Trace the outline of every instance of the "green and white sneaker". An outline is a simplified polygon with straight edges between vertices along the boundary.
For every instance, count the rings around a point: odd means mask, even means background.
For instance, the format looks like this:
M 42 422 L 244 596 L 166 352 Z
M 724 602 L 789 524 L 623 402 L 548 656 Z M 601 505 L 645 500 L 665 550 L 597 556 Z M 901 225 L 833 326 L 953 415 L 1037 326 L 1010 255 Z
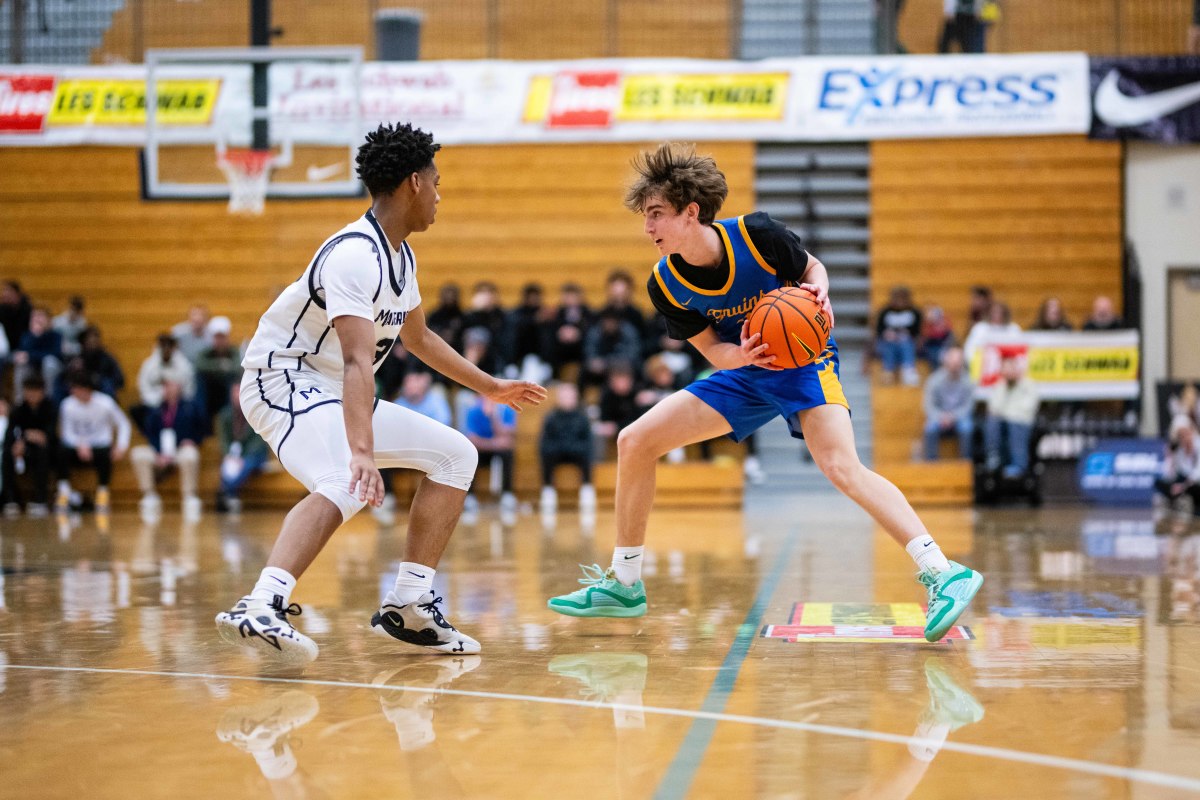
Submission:
M 585 577 L 578 580 L 585 587 L 568 594 L 551 598 L 548 602 L 548 609 L 561 614 L 577 617 L 617 617 L 622 618 L 639 617 L 645 615 L 647 607 L 644 586 L 641 580 L 628 587 L 617 580 L 612 569 L 607 570 L 595 564 L 590 566 L 580 565 Z
M 937 642 L 947 633 L 967 607 L 984 582 L 982 574 L 950 560 L 950 569 L 942 571 L 925 571 L 918 573 L 917 578 L 928 590 L 927 622 L 924 632 L 925 639 L 930 642 Z

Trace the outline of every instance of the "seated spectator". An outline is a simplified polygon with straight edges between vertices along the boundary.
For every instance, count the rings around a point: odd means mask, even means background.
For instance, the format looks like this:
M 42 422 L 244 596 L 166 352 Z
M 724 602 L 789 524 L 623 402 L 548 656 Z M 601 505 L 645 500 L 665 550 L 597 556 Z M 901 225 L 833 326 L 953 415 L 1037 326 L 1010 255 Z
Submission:
M 1164 510 L 1168 505 L 1179 511 L 1194 513 L 1200 510 L 1200 458 L 1197 446 L 1197 430 L 1189 417 L 1180 414 L 1172 420 L 1162 472 L 1155 484 L 1155 507 Z
M 30 299 L 24 293 L 19 283 L 15 281 L 9 280 L 0 284 L 0 325 L 3 329 L 6 341 L 10 348 L 17 347 L 24 333 L 29 330 L 33 308 Z
M 505 355 L 503 351 L 505 330 L 506 316 L 500 304 L 500 297 L 497 287 L 489 281 L 481 281 L 474 286 L 470 306 L 463 319 L 464 332 L 474 328 L 480 328 L 488 331 L 490 347 L 486 362 L 487 366 L 480 365 L 481 369 L 490 374 L 498 372 L 506 365 L 503 361 Z
M 208 327 L 211 316 L 206 306 L 202 304 L 195 304 L 189 309 L 187 319 L 173 326 L 170 332 L 174 339 L 179 350 L 188 361 L 194 364 L 201 354 L 211 346 L 212 340 Z
M 994 301 L 993 291 L 988 287 L 977 285 L 970 288 L 968 310 L 968 321 L 970 326 L 988 318 L 988 313 Z
M 62 338 L 59 333 L 51 329 L 51 317 L 47 310 L 39 307 L 34 309 L 30 318 L 30 327 L 22 336 L 12 358 L 15 365 L 13 378 L 18 403 L 20 400 L 20 389 L 24 384 L 26 378 L 33 374 L 40 375 L 45 386 L 53 386 L 63 366 L 62 355 Z
M 636 395 L 636 385 L 634 371 L 629 362 L 618 361 L 614 363 L 607 373 L 605 386 L 600 396 L 598 421 L 595 427 L 597 434 L 614 443 L 618 433 L 638 418 L 639 414 Z
M 972 327 L 963 346 L 965 360 L 967 364 L 971 364 L 975 352 L 985 340 L 994 335 L 1001 334 L 1016 334 L 1021 332 L 1020 326 L 1011 321 L 1011 312 L 1005 303 L 995 301 L 989 308 L 987 318 L 976 323 Z
M 594 452 L 591 424 L 586 413 L 579 407 L 579 391 L 573 383 L 561 382 L 554 387 L 555 406 L 544 418 L 539 440 L 539 452 L 542 471 L 542 486 L 539 507 L 543 514 L 552 514 L 557 508 L 557 494 L 553 479 L 555 469 L 562 464 L 574 465 L 580 470 L 582 483 L 579 493 L 580 512 L 595 512 L 596 497 L 592 479 Z
M 201 412 L 194 403 L 185 399 L 180 384 L 172 380 L 166 380 L 162 386 L 162 402 L 148 413 L 143 427 L 149 444 L 136 446 L 131 453 L 131 460 L 142 496 L 139 507 L 144 516 L 154 518 L 161 513 L 162 503 L 155 486 L 172 468 L 179 469 L 183 512 L 186 519 L 197 519 L 203 507 L 197 493 L 200 460 L 199 446 L 204 436 L 207 425 Z
M 81 296 L 76 295 L 70 298 L 67 310 L 53 318 L 51 327 L 60 334 L 62 343 L 62 352 L 65 358 L 69 358 L 80 353 L 82 335 L 89 326 L 84 313 L 85 303 Z
M 1006 478 L 1020 477 L 1028 471 L 1030 441 L 1039 403 L 1037 388 L 1026 375 L 1023 359 L 1005 353 L 1001 359 L 1000 379 L 993 387 L 987 406 L 987 416 L 985 424 L 985 450 L 987 467 L 994 471 L 999 469 Z
M 404 378 L 416 366 L 420 367 L 420 362 L 405 349 L 401 341 L 397 339 L 388 354 L 375 373 L 376 392 L 379 397 L 390 400 L 394 399 L 401 390 Z
M 228 404 L 216 416 L 216 429 L 220 444 L 222 456 L 220 472 L 221 484 L 217 500 L 217 511 L 236 513 L 241 510 L 240 490 L 250 477 L 262 471 L 270 456 L 269 448 L 246 420 L 240 404 L 240 386 L 236 383 L 230 387 Z
M 219 316 L 209 321 L 208 330 L 212 344 L 195 360 L 195 370 L 200 387 L 197 399 L 202 412 L 209 418 L 214 417 L 228 402 L 230 386 L 239 383 L 242 375 L 241 354 L 230 339 L 231 323 L 227 317 Z
M 158 336 L 157 346 L 150 356 L 142 363 L 138 375 L 138 385 L 140 400 L 140 405 L 133 408 L 131 412 L 140 429 L 144 429 L 144 419 L 151 410 L 160 407 L 163 401 L 163 384 L 169 381 L 177 384 L 181 387 L 184 400 L 195 396 L 195 376 L 193 364 L 178 350 L 175 339 L 169 334 L 163 333 Z
M 1091 315 L 1083 325 L 1082 330 L 1087 331 L 1099 331 L 1120 330 L 1126 327 L 1122 319 L 1116 315 L 1114 304 L 1110 297 L 1102 296 L 1097 296 L 1094 301 Z
M 592 324 L 592 314 L 586 305 L 581 287 L 573 283 L 567 283 L 561 286 L 559 304 L 552 322 L 553 346 L 552 366 L 555 376 L 561 376 L 562 368 L 569 364 L 577 364 L 583 361 L 583 342 L 585 334 Z
M 86 329 L 81 336 L 81 352 L 67 361 L 67 365 L 54 392 L 54 398 L 59 401 L 67 396 L 69 389 L 66 379 L 68 375 L 79 373 L 87 374 L 97 390 L 114 397 L 125 386 L 125 378 L 119 363 L 103 345 L 99 329 L 93 326 Z
M 70 483 L 71 474 L 74 469 L 96 469 L 98 486 L 95 497 L 95 508 L 98 513 L 107 513 L 110 506 L 110 486 L 113 462 L 120 460 L 129 448 L 131 429 L 129 422 L 113 398 L 95 390 L 87 375 L 75 375 L 70 380 L 70 394 L 59 408 L 59 450 L 56 462 L 58 483 L 55 507 L 57 511 L 64 512 L 79 504 L 78 494 L 72 490 Z
M 633 325 L 626 321 L 619 311 L 610 308 L 602 312 L 598 320 L 585 335 L 583 350 L 584 360 L 581 366 L 578 382 L 581 390 L 587 387 L 604 383 L 611 365 L 618 361 L 633 364 L 641 361 L 641 339 Z
M 921 313 L 914 305 L 910 290 L 902 285 L 891 288 L 888 302 L 877 316 L 875 328 L 875 348 L 882 365 L 882 379 L 890 384 L 895 378 L 895 373 L 899 371 L 904 384 L 910 386 L 919 385 L 919 375 L 916 368 L 916 345 L 921 329 Z
M 450 406 L 443 392 L 433 388 L 432 374 L 425 370 L 414 370 L 405 375 L 400 394 L 395 400 L 396 404 L 448 426 L 453 424 Z
M 643 372 L 645 382 L 643 387 L 635 395 L 639 417 L 659 402 L 674 393 L 680 388 L 675 375 L 665 360 L 659 356 L 653 356 L 644 363 Z
M 458 352 L 462 352 L 463 345 L 462 336 L 464 329 L 464 314 L 460 305 L 460 287 L 455 283 L 445 283 L 439 289 L 437 307 L 427 316 L 427 327 L 442 338 Z
M 1044 300 L 1039 310 L 1037 318 L 1031 330 L 1044 331 L 1069 331 L 1073 329 L 1066 317 L 1062 304 L 1059 298 L 1051 296 Z
M 600 312 L 613 311 L 620 315 L 623 321 L 627 322 L 637 334 L 639 339 L 645 335 L 646 331 L 645 317 L 632 303 L 634 284 L 633 280 L 629 273 L 622 270 L 613 270 L 606 279 L 606 302 Z
M 479 468 L 491 465 L 493 486 L 496 481 L 495 469 L 498 463 L 500 469 L 499 478 L 501 492 L 500 507 L 502 513 L 513 514 L 517 509 L 517 500 L 513 492 L 513 480 L 516 413 L 513 409 L 483 397 L 477 397 L 476 402 L 468 409 L 464 422 L 463 432 L 479 452 Z M 473 486 L 468 495 L 467 506 L 473 511 L 479 507 Z
M 920 338 L 919 351 L 919 356 L 928 363 L 931 369 L 935 370 L 940 367 L 943 353 L 955 344 L 956 340 L 952 327 L 942 308 L 938 306 L 930 306 L 923 315 Z
M 968 459 L 971 455 L 971 439 L 973 428 L 972 412 L 974 407 L 973 387 L 965 368 L 962 350 L 953 346 L 943 353 L 941 366 L 929 376 L 924 388 L 924 408 L 925 416 L 924 439 L 924 456 L 927 461 L 938 460 L 939 441 L 943 436 L 957 435 L 960 457 Z
M 538 382 L 546 380 L 553 355 L 552 349 L 553 335 L 552 321 L 553 311 L 544 305 L 542 286 L 536 283 L 530 283 L 523 286 L 520 304 L 508 314 L 506 325 L 506 351 L 505 360 L 516 368 L 523 379 Z
M 25 510 L 32 517 L 47 516 L 51 473 L 54 455 L 57 451 L 58 409 L 48 396 L 45 385 L 40 377 L 30 376 L 25 382 L 22 402 L 14 409 L 9 417 L 3 464 L 3 500 L 5 516 L 19 515 L 24 498 L 19 478 L 28 475 L 32 487 L 31 500 Z

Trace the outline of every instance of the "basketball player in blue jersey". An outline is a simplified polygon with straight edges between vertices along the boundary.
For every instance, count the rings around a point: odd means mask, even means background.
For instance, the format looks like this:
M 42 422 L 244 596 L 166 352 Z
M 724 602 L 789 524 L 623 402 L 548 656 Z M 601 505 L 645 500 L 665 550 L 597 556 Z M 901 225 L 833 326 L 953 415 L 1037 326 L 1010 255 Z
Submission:
M 901 492 L 891 482 L 862 465 L 856 453 L 848 403 L 840 385 L 838 353 L 833 337 L 813 364 L 785 371 L 774 365 L 775 358 L 745 326 L 749 314 L 763 295 L 782 286 L 796 286 L 812 294 L 832 328 L 834 318 L 828 295 L 829 283 L 825 267 L 805 250 L 797 237 L 763 212 L 727 219 L 715 219 L 729 190 L 713 158 L 697 155 L 694 147 L 667 143 L 633 161 L 638 177 L 627 193 L 626 206 L 645 217 L 645 232 L 662 255 L 647 283 L 653 304 L 665 316 L 670 335 L 691 342 L 718 371 L 660 402 L 618 435 L 617 542 L 610 568 L 584 567 L 583 589 L 549 600 L 550 610 L 578 617 L 637 617 L 646 613 L 646 595 L 640 577 L 647 523 L 654 495 L 657 459 L 674 449 L 726 434 L 740 442 L 778 414 L 785 418 L 793 436 L 805 439 L 816 463 L 836 487 L 866 510 L 916 560 L 919 581 L 929 590 L 926 639 L 937 642 L 951 628 L 983 583 L 982 575 L 946 558 Z

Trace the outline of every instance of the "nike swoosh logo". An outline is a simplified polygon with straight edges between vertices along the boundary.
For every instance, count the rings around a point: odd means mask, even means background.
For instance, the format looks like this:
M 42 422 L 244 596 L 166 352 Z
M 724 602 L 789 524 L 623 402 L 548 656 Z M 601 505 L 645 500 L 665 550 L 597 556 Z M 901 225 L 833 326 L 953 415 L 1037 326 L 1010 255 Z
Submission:
M 282 580 L 275 576 L 271 576 L 274 580 L 278 581 L 281 585 L 285 585 L 286 587 L 286 581 Z
M 637 555 L 625 555 L 623 560 L 629 560 L 634 559 L 640 557 Z
M 816 358 L 816 353 L 794 332 L 790 334 L 795 340 L 805 351 L 809 359 Z
M 1113 68 L 1102 80 L 1096 91 L 1094 99 L 1094 110 L 1098 119 L 1112 127 L 1125 127 L 1141 125 L 1155 120 L 1200 101 L 1200 83 L 1193 83 L 1145 95 L 1134 97 L 1124 94 L 1118 86 L 1119 72 Z
M 924 544 L 923 547 L 926 548 L 932 545 L 934 543 L 930 542 Z
M 690 304 L 692 298 L 688 298 L 682 305 L 686 307 L 687 306 Z
M 338 176 L 347 166 L 341 162 L 321 167 L 310 165 L 306 171 L 306 177 L 309 182 L 319 182 L 328 180 Z
M 424 579 L 426 576 L 422 574 L 419 574 L 408 570 L 408 574 L 412 575 L 418 578 Z

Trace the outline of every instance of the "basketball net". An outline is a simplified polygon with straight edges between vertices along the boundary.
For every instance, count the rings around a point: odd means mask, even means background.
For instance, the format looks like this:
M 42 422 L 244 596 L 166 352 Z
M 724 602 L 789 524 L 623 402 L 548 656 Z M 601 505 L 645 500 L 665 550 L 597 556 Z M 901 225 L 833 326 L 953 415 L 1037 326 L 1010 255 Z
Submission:
M 230 188 L 229 213 L 234 214 L 261 215 L 264 211 L 266 194 L 269 182 L 270 171 L 274 166 L 275 157 L 273 151 L 248 148 L 228 148 L 218 154 L 217 163 L 227 179 Z

